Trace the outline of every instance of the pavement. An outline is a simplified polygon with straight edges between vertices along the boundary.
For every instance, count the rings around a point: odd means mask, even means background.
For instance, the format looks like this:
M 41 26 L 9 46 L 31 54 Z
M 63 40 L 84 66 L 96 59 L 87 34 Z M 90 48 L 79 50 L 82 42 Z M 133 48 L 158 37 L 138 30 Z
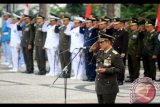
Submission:
M 65 100 L 64 80 L 63 78 L 51 77 L 43 75 L 39 75 L 22 73 L 24 70 L 25 72 L 25 67 L 21 67 L 19 71 L 17 72 L 10 72 L 8 66 L 1 64 L 0 65 L 0 103 L 8 103 L 6 104 L 15 103 L 20 103 L 24 104 L 33 103 L 40 104 L 38 103 L 51 104 L 64 104 L 66 100 L 67 105 L 68 104 L 83 104 L 90 103 L 97 104 L 97 97 L 95 91 L 95 84 L 94 82 L 90 82 L 78 80 L 67 79 L 67 87 L 66 98 Z M 131 83 L 128 83 L 124 82 L 124 85 L 119 86 L 120 90 L 116 98 L 116 103 L 130 103 L 130 91 Z M 158 91 L 157 90 L 156 95 L 156 96 L 152 103 L 160 103 L 160 92 Z M 140 73 L 140 77 L 143 77 L 143 68 L 141 68 Z M 157 78 L 159 78 L 160 77 L 160 73 L 157 69 Z M 37 72 L 38 71 L 37 66 L 35 61 L 35 72 Z M 126 68 L 125 76 L 129 75 L 128 74 L 128 68 Z M 0 62 L 4 62 L 4 57 L 2 56 L 0 60 Z M 56 84 L 52 84 L 55 79 L 57 79 L 58 80 L 54 83 Z M 54 85 L 51 88 L 50 85 Z M 47 62 L 47 66 L 48 68 L 48 64 Z

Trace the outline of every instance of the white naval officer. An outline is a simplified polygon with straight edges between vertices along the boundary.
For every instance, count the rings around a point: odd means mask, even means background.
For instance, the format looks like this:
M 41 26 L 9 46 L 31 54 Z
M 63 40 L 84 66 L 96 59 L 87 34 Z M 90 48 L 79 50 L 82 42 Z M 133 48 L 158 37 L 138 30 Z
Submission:
M 18 32 L 17 24 L 18 26 L 18 21 L 19 21 L 21 17 L 16 14 L 13 14 L 13 18 L 11 24 L 10 22 L 9 26 L 11 29 L 11 38 L 10 42 L 11 52 L 12 57 L 13 69 L 9 70 L 12 71 L 17 72 L 19 67 L 18 65 L 20 64 L 18 64 L 19 60 L 19 55 L 20 45 L 21 39 L 20 35 L 21 37 L 19 30 Z
M 84 35 L 80 33 L 80 26 L 83 20 L 81 17 L 75 17 L 74 20 L 74 27 L 71 31 L 71 40 L 70 51 L 72 54 L 73 61 L 72 62 L 72 67 L 73 77 L 71 77 L 71 79 L 75 79 L 82 80 L 86 79 L 85 66 L 84 60 L 84 56 L 83 49 L 79 50 L 82 46 L 83 48 L 84 42 Z M 79 54 L 74 58 L 74 57 L 79 51 Z
M 57 27 L 57 22 L 59 19 L 56 15 L 50 14 L 49 21 L 50 19 L 49 25 L 47 27 L 47 35 L 46 40 L 44 46 L 44 47 L 46 50 L 47 55 L 49 64 L 50 70 L 48 74 L 45 75 L 47 76 L 57 76 L 59 73 L 59 48 L 58 50 L 59 42 L 59 33 L 56 33 L 55 30 L 56 25 Z

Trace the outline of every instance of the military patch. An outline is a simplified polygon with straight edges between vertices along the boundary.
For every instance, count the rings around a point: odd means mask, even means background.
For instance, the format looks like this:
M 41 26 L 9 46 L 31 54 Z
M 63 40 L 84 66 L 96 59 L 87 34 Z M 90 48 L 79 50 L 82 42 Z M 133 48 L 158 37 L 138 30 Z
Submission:
M 111 58 L 109 56 L 108 58 L 104 60 L 104 66 L 108 66 L 106 67 L 111 66 Z
M 139 36 L 136 35 L 131 36 L 135 39 Z
M 29 28 L 25 28 L 25 31 L 29 31 Z
M 115 54 L 118 54 L 118 52 L 114 50 L 111 51 Z

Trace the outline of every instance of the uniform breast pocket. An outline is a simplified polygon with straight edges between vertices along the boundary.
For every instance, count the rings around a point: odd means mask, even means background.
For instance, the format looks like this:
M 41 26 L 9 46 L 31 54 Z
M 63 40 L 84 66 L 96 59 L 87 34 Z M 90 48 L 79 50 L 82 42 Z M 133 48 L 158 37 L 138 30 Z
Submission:
M 28 30 L 29 32 L 29 28 L 25 28 L 26 33 Z
M 111 58 L 109 56 L 108 58 L 104 60 L 104 66 L 108 67 L 111 66 Z
M 134 40 L 135 40 L 139 37 L 136 35 L 132 35 L 131 39 Z

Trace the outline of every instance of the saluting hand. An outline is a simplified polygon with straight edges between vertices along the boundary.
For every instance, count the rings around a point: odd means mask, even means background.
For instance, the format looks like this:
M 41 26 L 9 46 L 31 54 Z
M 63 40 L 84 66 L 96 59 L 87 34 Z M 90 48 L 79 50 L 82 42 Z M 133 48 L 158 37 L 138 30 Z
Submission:
M 152 55 L 152 59 L 156 59 L 158 57 L 156 55 Z
M 96 41 L 91 47 L 89 50 L 91 52 L 95 51 L 98 47 L 98 41 Z

